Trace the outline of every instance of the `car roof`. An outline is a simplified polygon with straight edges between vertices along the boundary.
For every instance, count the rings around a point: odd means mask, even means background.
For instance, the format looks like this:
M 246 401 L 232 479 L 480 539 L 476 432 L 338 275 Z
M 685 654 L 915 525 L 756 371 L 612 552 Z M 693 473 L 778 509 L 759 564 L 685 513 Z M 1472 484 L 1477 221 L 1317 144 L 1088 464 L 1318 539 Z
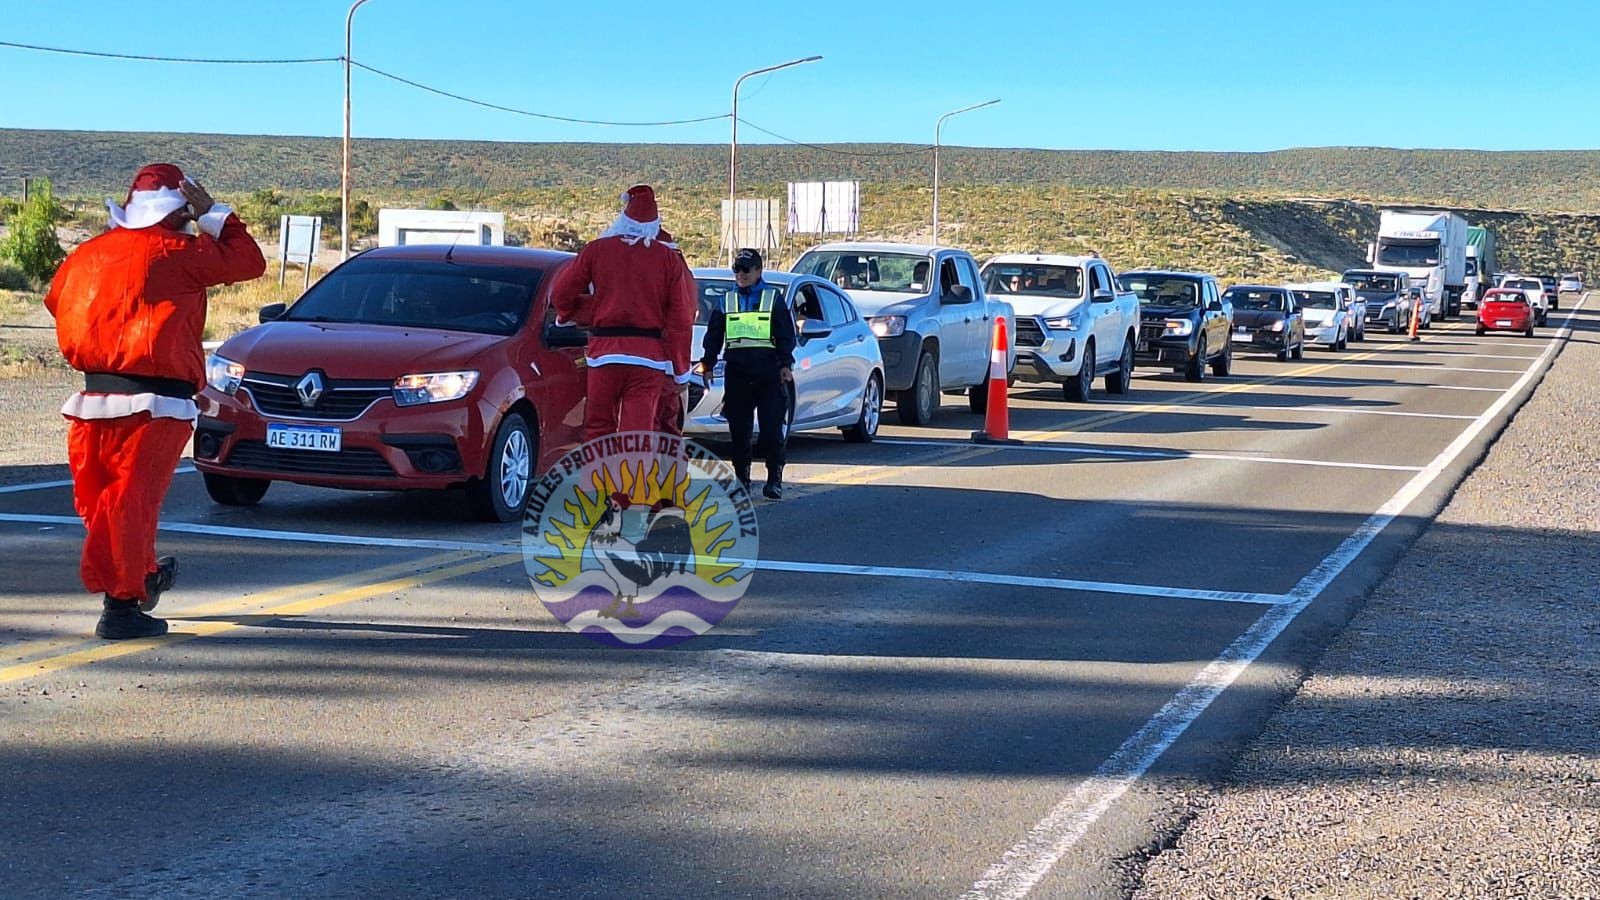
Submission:
M 763 281 L 777 285 L 786 286 L 794 281 L 812 278 L 815 276 L 776 270 L 764 270 L 762 276 Z M 691 270 L 695 278 L 715 278 L 731 280 L 735 277 L 731 268 L 723 267 L 698 267 Z
M 1062 254 L 1032 254 L 1013 253 L 997 255 L 984 262 L 985 267 L 994 264 L 1013 264 L 1036 263 L 1048 265 L 1084 267 L 1095 261 L 1105 263 L 1103 259 L 1095 257 L 1066 255 Z
M 451 261 L 468 264 L 499 265 L 521 268 L 547 270 L 575 257 L 574 253 L 547 249 L 495 246 L 435 244 L 382 247 L 368 250 L 352 258 L 365 259 L 387 259 L 441 262 Z
M 1329 281 L 1320 281 L 1318 282 L 1312 282 L 1292 283 L 1285 286 L 1291 290 L 1310 290 L 1334 291 L 1351 287 L 1343 282 Z
M 1237 289 L 1252 290 L 1268 290 L 1287 291 L 1290 289 L 1283 285 L 1251 284 L 1235 284 L 1229 286 L 1228 291 L 1232 291 Z
M 866 253 L 903 253 L 923 255 L 930 255 L 941 250 L 951 250 L 956 248 L 930 245 L 887 242 L 866 242 L 844 241 L 820 244 L 810 248 L 805 252 L 820 251 L 854 251 Z
M 1157 275 L 1193 279 L 1209 279 L 1216 280 L 1214 276 L 1207 273 L 1160 269 L 1134 269 L 1121 272 L 1120 276 L 1139 275 Z

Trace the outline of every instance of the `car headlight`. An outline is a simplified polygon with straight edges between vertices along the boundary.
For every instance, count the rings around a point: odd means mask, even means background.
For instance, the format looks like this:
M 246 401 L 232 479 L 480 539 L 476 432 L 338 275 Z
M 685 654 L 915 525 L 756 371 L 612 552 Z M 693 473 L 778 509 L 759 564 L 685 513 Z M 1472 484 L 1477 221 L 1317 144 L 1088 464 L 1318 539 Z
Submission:
M 1164 336 L 1171 337 L 1185 337 L 1189 335 L 1193 332 L 1193 325 L 1191 321 L 1187 319 L 1167 319 L 1164 325 Z
M 395 403 L 400 406 L 410 406 L 459 399 L 469 393 L 476 385 L 480 374 L 476 371 L 457 371 L 437 373 L 409 374 L 395 379 L 392 392 Z
M 895 337 L 905 333 L 906 321 L 906 316 L 882 316 L 869 319 L 870 326 L 875 335 L 879 337 Z
M 1048 328 L 1055 330 L 1076 331 L 1080 327 L 1075 315 L 1063 316 L 1045 319 L 1043 324 Z
M 232 396 L 237 390 L 245 373 L 245 369 L 243 365 L 213 353 L 208 356 L 206 364 L 206 380 L 208 385 L 218 391 Z
M 1273 332 L 1283 332 L 1285 324 L 1284 320 L 1278 320 L 1273 322 L 1269 330 Z

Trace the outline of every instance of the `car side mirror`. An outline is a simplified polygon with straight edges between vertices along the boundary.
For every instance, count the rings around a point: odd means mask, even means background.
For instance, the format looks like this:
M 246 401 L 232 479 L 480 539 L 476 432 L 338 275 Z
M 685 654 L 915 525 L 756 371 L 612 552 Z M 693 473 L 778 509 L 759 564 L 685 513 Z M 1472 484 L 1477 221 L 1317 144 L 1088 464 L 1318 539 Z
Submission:
M 802 343 L 815 339 L 828 337 L 833 333 L 833 329 L 824 321 L 815 319 L 806 319 L 801 322 L 798 332 L 798 339 Z
M 552 323 L 546 326 L 544 333 L 544 341 L 547 347 L 558 348 L 586 347 L 588 342 L 588 333 L 579 327 L 571 325 L 557 325 Z
M 258 322 L 263 324 L 269 322 L 274 321 L 282 317 L 285 313 L 287 309 L 287 304 L 279 302 L 266 305 L 260 308 L 258 315 Z
M 1115 293 L 1108 289 L 1102 288 L 1094 291 L 1091 296 L 1091 302 L 1098 303 L 1114 302 L 1115 298 Z
M 1206 305 L 1206 310 L 1210 312 L 1222 312 L 1224 309 L 1220 300 L 1212 300 Z
M 972 293 L 971 289 L 964 285 L 957 284 L 948 288 L 941 298 L 941 303 L 950 304 L 966 303 L 971 301 L 972 297 Z

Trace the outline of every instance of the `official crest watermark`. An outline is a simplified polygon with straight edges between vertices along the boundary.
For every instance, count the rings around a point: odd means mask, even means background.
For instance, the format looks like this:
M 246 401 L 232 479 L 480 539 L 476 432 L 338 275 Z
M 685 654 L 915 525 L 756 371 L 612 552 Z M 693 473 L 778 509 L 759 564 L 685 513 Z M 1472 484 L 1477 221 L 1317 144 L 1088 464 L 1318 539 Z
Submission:
M 535 593 L 548 610 L 572 630 L 612 647 L 664 648 L 704 634 L 724 619 L 742 598 L 754 574 L 759 540 L 753 501 L 730 465 L 692 441 L 662 433 L 628 432 L 595 439 L 564 455 L 533 487 L 523 525 L 522 544 L 525 568 Z

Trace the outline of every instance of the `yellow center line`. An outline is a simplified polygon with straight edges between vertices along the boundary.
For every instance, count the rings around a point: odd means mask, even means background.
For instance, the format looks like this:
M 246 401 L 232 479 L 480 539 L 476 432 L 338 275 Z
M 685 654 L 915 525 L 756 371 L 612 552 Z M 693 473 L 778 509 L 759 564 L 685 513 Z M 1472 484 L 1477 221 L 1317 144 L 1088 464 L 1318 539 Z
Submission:
M 471 553 L 449 553 L 406 564 L 269 592 L 245 600 L 241 598 L 204 605 L 168 621 L 184 628 L 162 637 L 109 642 L 90 637 L 77 642 L 77 649 L 0 668 L 0 684 L 24 680 L 226 632 L 286 616 L 300 615 L 350 603 L 399 592 L 485 570 L 516 564 L 514 559 L 499 555 L 483 558 Z M 315 594 L 275 605 L 281 598 L 314 590 Z M 394 573 L 393 577 L 374 582 L 370 578 Z M 212 620 L 220 615 L 228 619 Z

